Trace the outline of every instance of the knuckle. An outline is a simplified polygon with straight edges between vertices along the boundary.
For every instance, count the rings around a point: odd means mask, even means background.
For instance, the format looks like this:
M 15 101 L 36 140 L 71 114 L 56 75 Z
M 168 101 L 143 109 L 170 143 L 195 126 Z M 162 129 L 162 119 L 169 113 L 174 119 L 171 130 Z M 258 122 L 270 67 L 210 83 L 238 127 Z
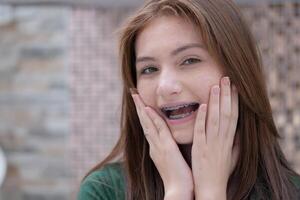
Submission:
M 231 115 L 231 119 L 235 120 L 238 119 L 238 113 L 237 112 L 233 112 Z
M 159 120 L 158 119 L 154 119 L 154 123 L 158 125 L 159 124 Z
M 153 123 L 154 121 L 154 123 L 158 128 L 161 127 L 161 124 L 158 119 L 154 119 Z
M 227 119 L 231 119 L 232 116 L 230 112 L 224 112 L 223 115 L 223 117 Z
M 225 90 L 223 92 L 224 96 L 230 97 L 231 93 L 230 89 L 229 88 L 225 88 Z
M 154 122 L 156 126 L 158 132 L 162 132 L 164 128 L 164 127 L 160 120 L 156 119 L 158 120 L 154 120 L 156 121 Z
M 200 133 L 204 133 L 205 131 L 204 127 L 200 126 L 202 127 L 196 127 L 196 132 Z
M 157 129 L 159 133 L 162 132 L 163 129 L 162 126 L 158 125 L 157 128 Z
M 207 150 L 204 148 L 203 150 L 198 152 L 199 157 L 203 160 L 206 160 L 208 156 L 207 154 Z

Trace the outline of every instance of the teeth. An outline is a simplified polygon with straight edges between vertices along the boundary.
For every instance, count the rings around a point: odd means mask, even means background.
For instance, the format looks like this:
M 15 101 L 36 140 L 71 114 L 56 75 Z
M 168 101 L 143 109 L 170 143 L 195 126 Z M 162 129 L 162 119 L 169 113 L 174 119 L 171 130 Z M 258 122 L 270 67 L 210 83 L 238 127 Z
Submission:
M 183 107 L 187 107 L 191 105 L 195 105 L 197 103 L 193 103 L 189 104 L 180 105 L 172 107 L 167 107 L 163 108 L 163 110 L 168 111 L 172 111 Z
M 195 103 L 183 104 L 171 107 L 167 107 L 161 108 L 161 111 L 165 114 L 167 118 L 172 119 L 179 119 L 184 118 L 190 115 L 198 109 L 199 105 L 199 103 L 193 102 Z M 190 111 L 187 110 L 185 113 L 183 110 L 180 111 L 182 112 L 175 111 L 180 109 L 185 109 L 190 106 L 192 106 L 192 110 Z

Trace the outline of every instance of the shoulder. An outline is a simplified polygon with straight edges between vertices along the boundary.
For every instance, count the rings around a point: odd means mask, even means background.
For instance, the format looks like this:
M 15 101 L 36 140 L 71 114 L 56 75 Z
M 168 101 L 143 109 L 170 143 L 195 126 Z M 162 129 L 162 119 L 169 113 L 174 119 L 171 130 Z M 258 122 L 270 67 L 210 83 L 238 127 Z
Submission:
M 269 190 L 266 188 L 264 183 L 260 182 L 258 182 L 254 187 L 250 196 L 250 200 L 255 200 L 266 199 L 267 196 L 267 199 L 271 199 L 271 195 Z M 294 174 L 289 177 L 290 182 L 293 184 L 296 190 L 294 191 L 296 192 L 295 195 L 296 195 L 294 199 L 300 199 L 300 177 L 298 174 L 292 173 Z
M 300 177 L 298 174 L 297 176 L 293 176 L 291 179 L 291 180 L 297 189 L 298 190 L 300 190 Z
M 300 175 L 299 175 L 295 173 L 293 176 L 291 176 L 290 180 L 294 186 L 296 190 L 295 191 L 295 199 L 300 199 Z
M 125 186 L 124 173 L 123 168 L 121 163 L 112 163 L 106 165 L 102 168 L 93 172 L 87 176 L 81 184 L 78 195 L 78 200 L 102 200 L 125 199 Z
M 296 174 L 298 175 L 293 176 L 291 179 L 291 180 L 294 185 L 296 189 L 296 193 L 297 199 L 300 199 L 300 175 Z

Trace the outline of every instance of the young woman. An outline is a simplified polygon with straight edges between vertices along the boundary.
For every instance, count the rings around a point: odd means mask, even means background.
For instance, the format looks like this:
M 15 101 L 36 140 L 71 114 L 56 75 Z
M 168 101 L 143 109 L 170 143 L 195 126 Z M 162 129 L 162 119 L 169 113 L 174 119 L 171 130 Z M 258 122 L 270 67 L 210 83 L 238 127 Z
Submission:
M 231 0 L 152 0 L 147 3 L 131 18 L 122 31 L 120 42 L 120 52 L 123 80 L 124 85 L 121 124 L 121 135 L 115 147 L 105 160 L 90 171 L 83 181 L 77 199 L 87 200 L 106 199 L 132 199 L 140 200 L 161 199 L 234 200 L 247 199 L 294 200 L 299 199 L 300 178 L 290 167 L 283 154 L 277 140 L 279 136 L 274 123 L 265 85 L 259 52 L 250 33 L 238 9 Z M 121 156 L 120 162 L 112 162 L 117 156 Z

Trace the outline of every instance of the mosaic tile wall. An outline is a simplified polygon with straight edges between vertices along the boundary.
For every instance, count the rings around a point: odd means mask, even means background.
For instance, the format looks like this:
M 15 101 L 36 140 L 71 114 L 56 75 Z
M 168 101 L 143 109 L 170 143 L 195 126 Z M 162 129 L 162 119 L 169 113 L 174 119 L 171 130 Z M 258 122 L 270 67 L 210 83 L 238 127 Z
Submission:
M 93 165 L 98 162 L 110 151 L 118 136 L 118 126 L 120 99 L 120 80 L 118 72 L 114 30 L 119 27 L 120 21 L 130 12 L 122 10 L 107 11 L 92 9 L 74 9 L 72 18 L 71 27 L 73 41 L 71 58 L 72 94 L 73 92 L 71 117 L 73 130 L 71 134 L 71 139 L 74 171 L 77 181 Z M 300 54 L 300 5 L 287 3 L 283 5 L 270 5 L 262 4 L 241 9 L 249 22 L 262 50 L 263 60 L 265 66 L 270 97 L 276 123 L 281 134 L 284 138 L 281 142 L 288 159 L 292 162 L 295 169 L 300 173 L 300 141 L 299 137 L 300 123 L 300 65 Z
M 116 30 L 121 20 L 128 13 L 121 10 L 74 9 L 70 24 L 71 38 L 70 54 L 71 78 L 71 111 L 70 115 L 71 123 L 70 144 L 72 161 L 71 165 L 75 178 L 76 185 L 85 173 L 96 163 L 109 153 L 119 134 L 119 124 L 121 91 L 121 82 L 117 58 Z
M 300 86 L 300 4 L 287 3 L 283 5 L 271 5 L 273 6 L 262 5 L 251 8 L 244 8 L 243 10 L 244 14 L 250 23 L 253 32 L 259 44 L 262 54 L 268 86 L 270 99 L 276 124 L 280 133 L 284 139 L 281 143 L 285 153 L 299 173 L 300 171 Z

